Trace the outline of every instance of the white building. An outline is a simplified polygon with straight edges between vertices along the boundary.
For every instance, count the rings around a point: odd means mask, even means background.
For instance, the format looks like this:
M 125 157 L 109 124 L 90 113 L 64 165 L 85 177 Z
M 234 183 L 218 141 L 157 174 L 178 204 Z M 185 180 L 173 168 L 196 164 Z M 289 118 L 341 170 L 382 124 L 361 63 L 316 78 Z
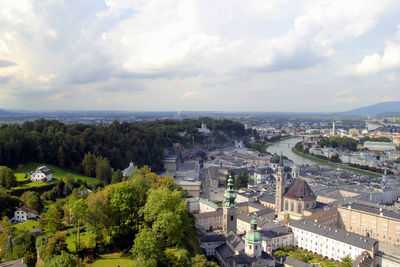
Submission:
M 396 150 L 396 145 L 392 142 L 375 142 L 367 141 L 365 142 L 364 143 L 364 148 L 367 148 L 368 150 L 377 151 L 383 151 Z
M 27 220 L 31 219 L 35 219 L 39 217 L 38 212 L 32 209 L 25 205 L 21 208 L 20 208 L 14 212 L 14 218 L 11 219 L 12 221 L 17 222 L 24 222 Z
M 46 166 L 42 166 L 40 167 L 39 167 L 34 171 L 31 174 L 31 179 L 32 181 L 41 182 L 46 182 L 52 180 L 52 175 L 53 171 L 49 168 Z
M 201 128 L 198 128 L 198 132 L 201 133 L 208 134 L 210 133 L 210 129 L 208 129 L 205 123 L 202 123 Z
M 135 168 L 134 163 L 131 161 L 129 164 L 129 165 L 126 169 L 122 170 L 123 176 L 125 177 L 129 177 L 131 175 Z
M 374 239 L 363 236 L 353 233 L 318 224 L 310 221 L 302 220 L 296 221 L 292 220 L 287 224 L 292 230 L 294 235 L 293 240 L 293 245 L 335 260 L 340 260 L 347 256 L 354 260 L 366 250 L 373 259 L 378 249 L 378 241 Z

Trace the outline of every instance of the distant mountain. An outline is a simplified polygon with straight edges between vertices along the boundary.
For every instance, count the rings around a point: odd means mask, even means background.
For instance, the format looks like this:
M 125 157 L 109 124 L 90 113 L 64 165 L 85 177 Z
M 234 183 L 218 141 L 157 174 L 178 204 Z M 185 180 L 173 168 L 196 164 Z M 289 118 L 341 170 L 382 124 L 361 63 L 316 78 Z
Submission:
M 395 101 L 397 102 L 385 102 L 372 105 L 354 109 L 346 112 L 342 112 L 341 114 L 343 115 L 354 116 L 385 116 L 400 115 L 400 101 Z
M 12 113 L 8 111 L 3 109 L 0 109 L 0 116 L 3 115 L 9 115 Z

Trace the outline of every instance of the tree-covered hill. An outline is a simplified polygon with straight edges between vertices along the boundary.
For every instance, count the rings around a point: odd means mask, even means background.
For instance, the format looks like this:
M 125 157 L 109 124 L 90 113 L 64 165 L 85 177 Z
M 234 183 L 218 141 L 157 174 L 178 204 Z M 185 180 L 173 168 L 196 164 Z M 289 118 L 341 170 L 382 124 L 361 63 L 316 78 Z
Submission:
M 0 129 L 0 165 L 5 165 L 11 167 L 16 167 L 20 164 L 33 161 L 52 164 L 62 167 L 66 167 L 78 170 L 85 154 L 90 152 L 97 156 L 108 158 L 113 169 L 123 169 L 131 160 L 140 166 L 148 165 L 155 171 L 161 171 L 164 148 L 170 146 L 176 142 L 183 144 L 190 144 L 193 136 L 199 136 L 197 129 L 203 121 L 207 123 L 207 127 L 211 129 L 213 135 L 222 132 L 228 136 L 242 136 L 247 134 L 242 123 L 226 120 L 216 120 L 205 118 L 200 120 L 188 120 L 178 121 L 168 120 L 140 123 L 130 123 L 114 121 L 110 126 L 98 126 L 82 124 L 67 125 L 55 120 L 40 119 L 35 121 L 27 121 L 20 125 L 3 125 Z M 177 133 L 185 131 L 187 134 L 183 136 Z M 200 137 L 194 140 L 202 140 Z

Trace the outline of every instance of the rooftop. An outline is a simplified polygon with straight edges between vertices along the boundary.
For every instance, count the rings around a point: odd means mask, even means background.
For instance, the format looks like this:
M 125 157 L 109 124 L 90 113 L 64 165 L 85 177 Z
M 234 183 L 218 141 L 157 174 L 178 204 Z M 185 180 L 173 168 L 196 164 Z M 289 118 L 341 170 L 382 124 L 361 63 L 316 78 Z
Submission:
M 322 236 L 348 244 L 361 248 L 368 250 L 372 250 L 373 247 L 377 240 L 360 235 L 342 230 L 333 228 L 328 226 L 320 225 L 320 224 L 305 220 L 291 220 L 288 224 L 289 226 L 311 232 L 316 234 Z

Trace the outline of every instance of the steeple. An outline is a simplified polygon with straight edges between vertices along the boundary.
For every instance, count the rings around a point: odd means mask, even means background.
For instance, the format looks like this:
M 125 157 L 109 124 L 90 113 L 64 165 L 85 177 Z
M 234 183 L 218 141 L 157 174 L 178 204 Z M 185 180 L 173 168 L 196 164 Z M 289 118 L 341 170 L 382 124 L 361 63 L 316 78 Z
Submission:
M 257 226 L 257 221 L 255 215 L 254 215 L 251 221 L 251 227 L 250 231 L 247 232 L 245 236 L 245 252 L 248 256 L 253 257 L 260 257 L 262 252 L 262 247 L 261 245 L 262 241 L 262 237 L 260 232 L 258 231 Z
M 278 169 L 279 168 L 284 168 L 283 159 L 282 151 L 281 153 L 279 163 Z
M 283 156 L 281 152 L 279 164 L 276 175 L 276 184 L 275 209 L 275 213 L 277 214 L 283 210 L 283 196 L 285 188 L 284 189 L 285 181 L 285 174 L 283 160 Z
M 225 200 L 225 201 L 224 205 L 227 207 L 235 206 L 236 193 L 234 192 L 233 185 L 233 180 L 231 174 L 228 179 L 227 187 L 224 194 Z
M 231 232 L 236 232 L 237 228 L 237 222 L 236 213 L 237 207 L 235 203 L 236 195 L 233 188 L 233 180 L 231 176 L 229 176 L 228 180 L 227 187 L 224 194 L 225 200 L 223 208 L 223 230 L 225 234 L 227 234 Z

